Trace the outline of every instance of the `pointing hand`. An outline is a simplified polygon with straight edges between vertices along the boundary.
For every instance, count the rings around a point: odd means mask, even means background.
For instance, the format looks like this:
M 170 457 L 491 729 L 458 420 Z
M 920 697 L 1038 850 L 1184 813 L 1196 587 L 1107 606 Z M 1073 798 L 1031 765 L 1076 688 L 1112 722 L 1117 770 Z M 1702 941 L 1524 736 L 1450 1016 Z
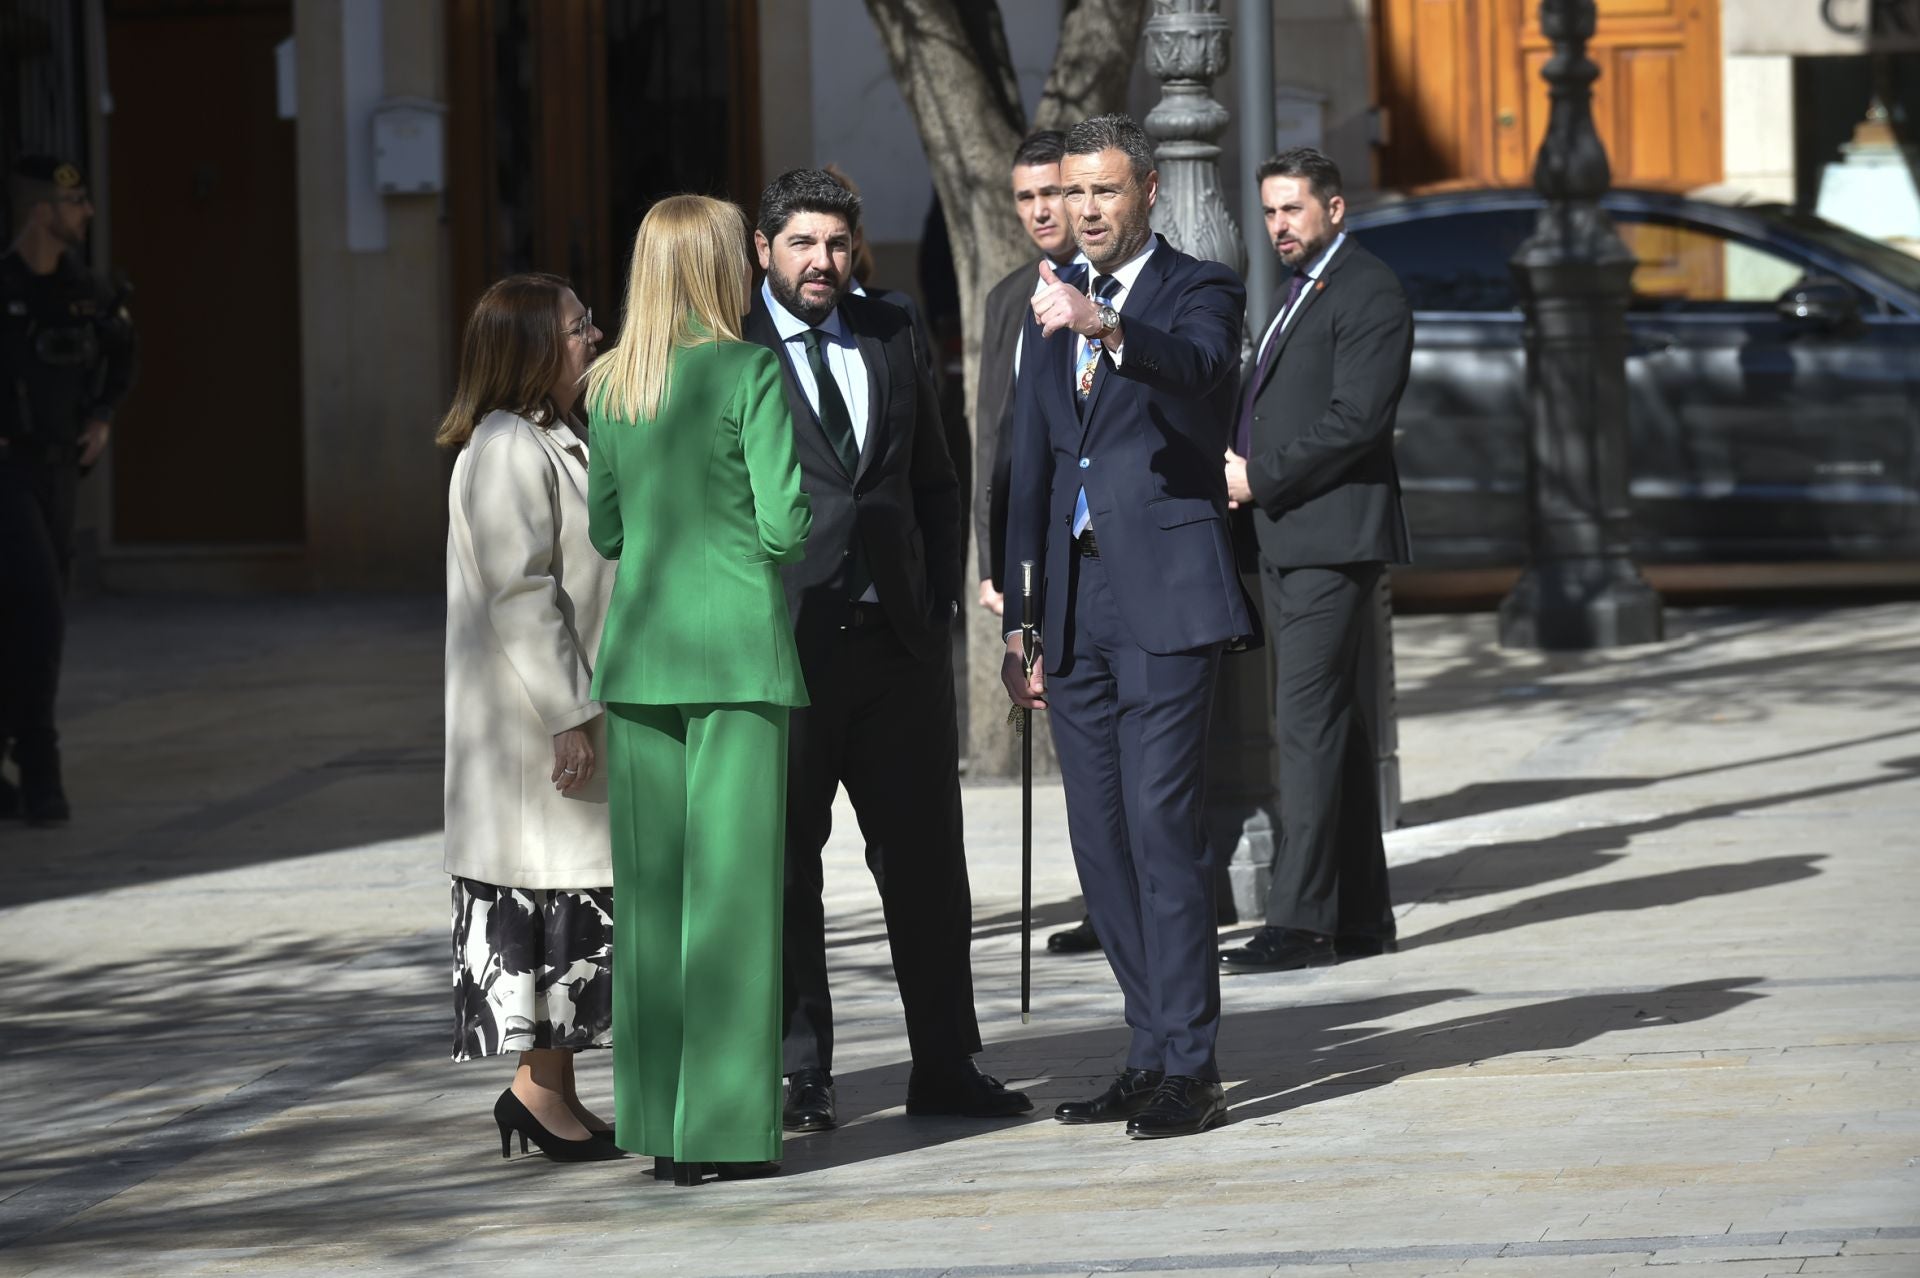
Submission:
M 1077 288 L 1060 281 L 1050 261 L 1043 258 L 1038 266 L 1042 287 L 1032 298 L 1031 307 L 1045 338 L 1066 327 L 1084 335 L 1100 330 L 1098 314 L 1089 298 Z

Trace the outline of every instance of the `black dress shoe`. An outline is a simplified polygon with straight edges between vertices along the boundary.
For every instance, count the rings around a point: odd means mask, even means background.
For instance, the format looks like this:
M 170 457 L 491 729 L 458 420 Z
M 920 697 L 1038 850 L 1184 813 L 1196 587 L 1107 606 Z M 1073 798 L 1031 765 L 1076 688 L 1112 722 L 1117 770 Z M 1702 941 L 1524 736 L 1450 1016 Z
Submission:
M 71 815 L 69 803 L 61 788 L 56 784 L 51 787 L 43 787 L 27 790 L 23 785 L 21 802 L 22 814 L 29 826 L 46 827 L 64 824 L 70 820 Z
M 1132 1117 L 1144 1109 L 1165 1077 L 1161 1071 L 1127 1068 L 1122 1071 L 1103 1093 L 1089 1100 L 1064 1102 L 1056 1107 L 1055 1118 L 1060 1122 L 1070 1124 L 1117 1122 Z
M 765 1161 L 733 1162 L 721 1161 L 711 1164 L 718 1176 L 724 1180 L 764 1178 L 780 1174 L 782 1164 L 778 1161 Z
M 831 1073 L 824 1069 L 810 1068 L 796 1071 L 788 1077 L 787 1093 L 782 1116 L 784 1130 L 799 1132 L 826 1131 L 836 1127 L 835 1094 Z
M 1379 956 L 1384 953 L 1397 952 L 1398 947 L 1396 938 L 1365 934 L 1339 934 L 1334 941 L 1334 950 L 1337 958 L 1344 960 Z
M 1333 965 L 1337 960 L 1333 938 L 1295 929 L 1267 926 L 1259 929 L 1243 946 L 1221 951 L 1219 957 L 1222 973 L 1272 972 Z
M 763 1178 L 779 1174 L 782 1165 L 777 1161 L 731 1162 L 683 1162 L 668 1158 L 656 1158 L 653 1173 L 656 1180 L 672 1180 L 677 1187 L 690 1187 L 702 1184 L 709 1172 L 724 1180 Z
M 982 1073 L 969 1059 L 958 1063 L 934 1067 L 914 1066 L 908 1084 L 906 1111 L 909 1115 L 926 1116 L 943 1115 L 983 1118 L 1007 1117 L 1032 1110 L 1032 1102 L 1024 1093 L 1007 1089 L 1000 1081 Z
M 1089 918 L 1072 928 L 1053 933 L 1047 937 L 1046 948 L 1049 953 L 1066 954 L 1099 952 L 1103 947 Z
M 14 755 L 20 774 L 19 790 L 21 810 L 28 824 L 34 826 L 50 826 L 66 823 L 70 818 L 70 807 L 65 795 L 58 751 L 49 747 L 26 754 L 16 745 Z
M 1226 1120 L 1227 1109 L 1221 1084 L 1191 1076 L 1169 1075 L 1164 1079 L 1143 1108 L 1127 1122 L 1127 1136 L 1138 1139 L 1154 1139 L 1197 1134 L 1219 1125 Z

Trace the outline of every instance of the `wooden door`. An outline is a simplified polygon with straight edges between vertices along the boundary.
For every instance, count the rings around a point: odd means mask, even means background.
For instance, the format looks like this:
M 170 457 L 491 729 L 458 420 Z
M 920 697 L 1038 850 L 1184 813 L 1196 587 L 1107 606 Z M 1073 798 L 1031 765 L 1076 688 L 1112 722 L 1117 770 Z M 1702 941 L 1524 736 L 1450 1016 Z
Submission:
M 115 421 L 111 534 L 116 544 L 297 543 L 304 534 L 303 458 L 294 123 L 277 115 L 274 47 L 293 33 L 290 0 L 252 0 L 216 7 L 187 0 L 110 0 L 105 9 L 108 71 L 115 107 L 108 121 L 113 266 L 129 275 L 140 351 L 137 383 Z
M 610 337 L 616 333 L 633 232 L 655 198 L 686 190 L 733 198 L 752 210 L 759 188 L 758 0 L 449 0 L 450 183 L 456 312 L 462 325 L 472 302 L 490 281 L 517 270 L 547 270 L 567 275 Z
M 1539 29 L 1537 0 L 1380 0 L 1376 7 L 1375 53 L 1380 101 L 1388 114 L 1388 141 L 1380 156 L 1380 183 L 1394 189 L 1527 184 L 1548 120 L 1548 95 L 1540 71 L 1553 50 Z M 1686 189 L 1719 181 L 1722 175 L 1719 0 L 1598 0 L 1598 23 L 1587 53 L 1600 67 L 1593 98 L 1597 130 L 1609 153 L 1616 185 Z

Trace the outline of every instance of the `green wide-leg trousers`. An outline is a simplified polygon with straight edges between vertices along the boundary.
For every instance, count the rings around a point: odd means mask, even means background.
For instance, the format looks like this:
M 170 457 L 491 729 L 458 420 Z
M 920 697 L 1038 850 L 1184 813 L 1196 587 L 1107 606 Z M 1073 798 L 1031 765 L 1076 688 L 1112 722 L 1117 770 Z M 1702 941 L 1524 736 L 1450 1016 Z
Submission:
M 614 1076 L 618 1143 L 629 1151 L 683 1161 L 760 1161 L 780 1158 L 782 908 L 788 708 L 766 704 L 662 706 L 610 703 L 606 723 L 614 881 Z

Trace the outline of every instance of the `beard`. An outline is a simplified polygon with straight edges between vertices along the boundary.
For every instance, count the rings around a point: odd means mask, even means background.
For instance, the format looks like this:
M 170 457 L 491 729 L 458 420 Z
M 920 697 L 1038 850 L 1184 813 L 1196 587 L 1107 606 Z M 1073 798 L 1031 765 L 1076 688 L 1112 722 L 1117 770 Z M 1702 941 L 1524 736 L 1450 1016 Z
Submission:
M 1284 265 L 1296 270 L 1303 269 L 1318 258 L 1332 242 L 1333 233 L 1330 227 L 1311 238 L 1298 237 L 1298 246 L 1291 255 L 1281 251 L 1276 244 L 1276 252 Z
M 1151 238 L 1150 213 L 1143 207 L 1125 220 L 1111 220 L 1105 243 L 1089 247 L 1076 239 L 1076 246 L 1085 253 L 1090 264 L 1099 272 L 1104 273 L 1110 268 L 1122 265 L 1138 254 Z
M 768 271 L 769 287 L 775 298 L 788 310 L 811 326 L 817 326 L 830 316 L 848 291 L 849 285 L 847 279 L 836 282 L 829 277 L 811 273 L 795 278 L 786 277 L 775 268 Z M 800 290 L 803 285 L 810 282 L 823 282 L 835 286 L 830 300 L 825 305 L 815 305 L 806 301 Z

